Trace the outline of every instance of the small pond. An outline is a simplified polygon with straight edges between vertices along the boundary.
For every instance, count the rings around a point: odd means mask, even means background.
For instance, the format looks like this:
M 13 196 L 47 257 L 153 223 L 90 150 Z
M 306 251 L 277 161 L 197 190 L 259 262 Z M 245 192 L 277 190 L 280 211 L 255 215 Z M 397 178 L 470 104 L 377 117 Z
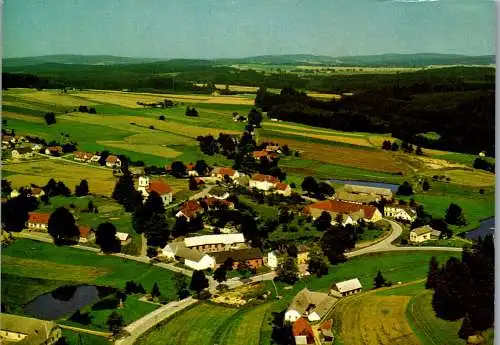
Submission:
M 114 289 L 105 287 L 87 285 L 73 286 L 63 286 L 51 292 L 39 296 L 24 307 L 25 313 L 41 319 L 50 320 L 55 320 L 66 314 L 72 313 L 85 306 L 98 301 L 102 298 L 111 293 Z
M 465 237 L 469 239 L 476 239 L 480 237 L 483 237 L 490 234 L 494 234 L 495 230 L 495 218 L 493 217 L 488 219 L 481 222 L 479 227 L 466 233 Z
M 394 192 L 396 192 L 399 186 L 397 184 L 393 184 L 381 182 L 358 181 L 356 180 L 344 180 L 332 179 L 328 179 L 329 182 L 337 183 L 342 184 L 348 184 L 364 186 L 383 188 L 387 188 Z

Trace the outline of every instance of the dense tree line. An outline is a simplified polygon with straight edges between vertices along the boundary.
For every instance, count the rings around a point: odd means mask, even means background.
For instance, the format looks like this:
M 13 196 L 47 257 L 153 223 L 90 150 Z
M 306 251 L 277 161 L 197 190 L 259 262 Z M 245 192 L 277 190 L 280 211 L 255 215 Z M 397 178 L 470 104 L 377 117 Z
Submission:
M 462 326 L 458 334 L 463 340 L 477 332 L 493 327 L 494 313 L 494 285 L 495 281 L 494 262 L 494 244 L 492 234 L 480 239 L 469 248 L 464 249 L 461 259 L 451 258 L 440 268 L 435 258 L 431 259 L 429 266 L 429 271 L 426 284 L 426 288 L 434 290 L 432 304 L 436 316 L 445 320 L 454 321 L 463 318 Z

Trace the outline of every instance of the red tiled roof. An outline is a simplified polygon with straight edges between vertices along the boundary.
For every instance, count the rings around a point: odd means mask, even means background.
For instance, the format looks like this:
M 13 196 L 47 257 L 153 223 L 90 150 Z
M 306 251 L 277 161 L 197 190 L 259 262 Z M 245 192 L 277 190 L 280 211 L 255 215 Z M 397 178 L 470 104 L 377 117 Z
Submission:
M 2 140 L 9 141 L 12 139 L 12 136 L 4 135 L 2 135 Z
M 168 193 L 172 193 L 173 189 L 167 184 L 161 180 L 154 180 L 150 181 L 148 190 L 149 192 L 154 191 L 160 195 L 166 194 Z
M 79 236 L 83 238 L 87 238 L 90 234 L 92 229 L 90 227 L 86 226 L 79 225 Z
M 297 336 L 306 336 L 308 345 L 312 341 L 310 340 L 314 340 L 314 334 L 312 328 L 308 322 L 305 318 L 301 317 L 293 324 L 292 329 L 292 333 L 294 337 Z
M 49 214 L 41 213 L 30 213 L 29 216 L 28 222 L 32 223 L 43 224 L 48 224 L 50 215 Z
M 37 195 L 41 194 L 42 190 L 41 188 L 36 187 L 32 187 L 31 190 L 31 194 L 36 195 Z
M 209 198 L 205 198 L 204 200 L 209 207 L 212 206 L 222 204 L 229 206 L 233 203 L 232 202 L 225 200 L 221 200 L 214 197 L 207 197 Z
M 267 181 L 265 182 L 279 183 L 279 180 L 275 177 L 274 176 L 261 174 L 260 173 L 255 175 L 252 178 L 253 181 L 258 181 L 262 182 Z
M 263 150 L 261 151 L 253 151 L 253 157 L 256 158 L 267 157 L 268 153 L 267 151 Z
M 197 184 L 205 184 L 205 181 L 201 178 L 195 178 L 196 185 Z
M 227 167 L 221 167 L 219 170 L 219 174 L 221 174 L 223 176 L 228 175 L 229 177 L 233 176 L 236 172 L 234 169 Z
M 76 158 L 83 159 L 89 159 L 94 155 L 91 153 L 78 151 L 74 153 L 74 157 Z
M 180 209 L 180 212 L 189 218 L 193 217 L 196 213 L 202 209 L 202 208 L 199 204 L 199 203 L 193 200 L 189 200 L 184 203 Z
M 106 163 L 115 163 L 120 159 L 117 156 L 113 155 L 109 155 L 106 159 Z
M 186 165 L 186 169 L 189 171 L 194 170 L 195 166 L 195 164 L 193 164 L 192 162 Z
M 364 218 L 368 218 L 369 219 L 373 217 L 373 215 L 377 209 L 373 206 L 369 205 L 362 205 L 362 204 L 346 202 L 337 200 L 326 200 L 324 201 L 320 201 L 305 207 L 304 211 L 309 213 L 311 208 L 314 208 L 332 212 L 349 214 L 363 210 L 364 214 Z
M 332 328 L 332 319 L 328 319 L 330 320 L 327 320 L 320 325 L 320 329 L 327 330 L 331 330 Z
M 51 146 L 46 148 L 50 151 L 55 151 L 62 152 L 62 147 L 60 146 Z
M 283 190 L 282 191 L 286 190 L 289 186 L 288 184 L 280 182 L 277 183 L 275 188 L 279 190 Z

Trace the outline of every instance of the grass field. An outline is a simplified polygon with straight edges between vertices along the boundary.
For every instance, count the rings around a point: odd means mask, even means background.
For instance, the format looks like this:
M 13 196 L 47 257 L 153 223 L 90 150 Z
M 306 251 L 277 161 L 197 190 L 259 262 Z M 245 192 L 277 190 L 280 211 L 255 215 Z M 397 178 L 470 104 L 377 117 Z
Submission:
M 58 247 L 52 244 L 23 239 L 17 239 L 14 243 L 2 248 L 2 274 L 7 274 L 7 278 L 14 276 L 25 278 L 33 278 L 54 280 L 84 283 L 124 288 L 126 281 L 132 280 L 143 285 L 146 290 L 150 291 L 155 281 L 158 283 L 162 295 L 170 299 L 175 299 L 176 295 L 172 280 L 173 273 L 167 270 L 141 263 L 115 257 L 102 255 L 68 247 Z M 2 297 L 12 300 L 14 297 L 9 294 L 18 294 L 23 295 L 22 300 L 29 301 L 38 295 L 38 286 L 21 286 L 16 290 L 2 290 Z M 48 282 L 42 282 L 40 289 L 49 284 L 56 284 Z M 2 284 L 9 284 L 9 280 L 2 280 Z
M 67 345 L 108 345 L 112 343 L 106 339 L 106 338 L 89 334 L 84 333 L 80 333 L 64 329 L 66 330 L 62 330 L 62 334 L 66 341 Z

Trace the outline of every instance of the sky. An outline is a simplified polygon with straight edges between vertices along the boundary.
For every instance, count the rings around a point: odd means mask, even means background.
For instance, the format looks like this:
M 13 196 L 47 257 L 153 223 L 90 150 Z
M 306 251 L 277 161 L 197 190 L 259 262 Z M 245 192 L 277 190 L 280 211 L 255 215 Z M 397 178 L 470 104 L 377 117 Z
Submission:
M 19 57 L 58 54 L 106 54 L 120 56 L 166 58 L 205 58 L 244 57 L 260 55 L 305 54 L 336 56 L 365 55 L 392 53 L 444 53 L 474 55 L 495 54 L 495 19 L 496 5 L 494 0 L 244 0 L 3 0 L 3 57 Z

